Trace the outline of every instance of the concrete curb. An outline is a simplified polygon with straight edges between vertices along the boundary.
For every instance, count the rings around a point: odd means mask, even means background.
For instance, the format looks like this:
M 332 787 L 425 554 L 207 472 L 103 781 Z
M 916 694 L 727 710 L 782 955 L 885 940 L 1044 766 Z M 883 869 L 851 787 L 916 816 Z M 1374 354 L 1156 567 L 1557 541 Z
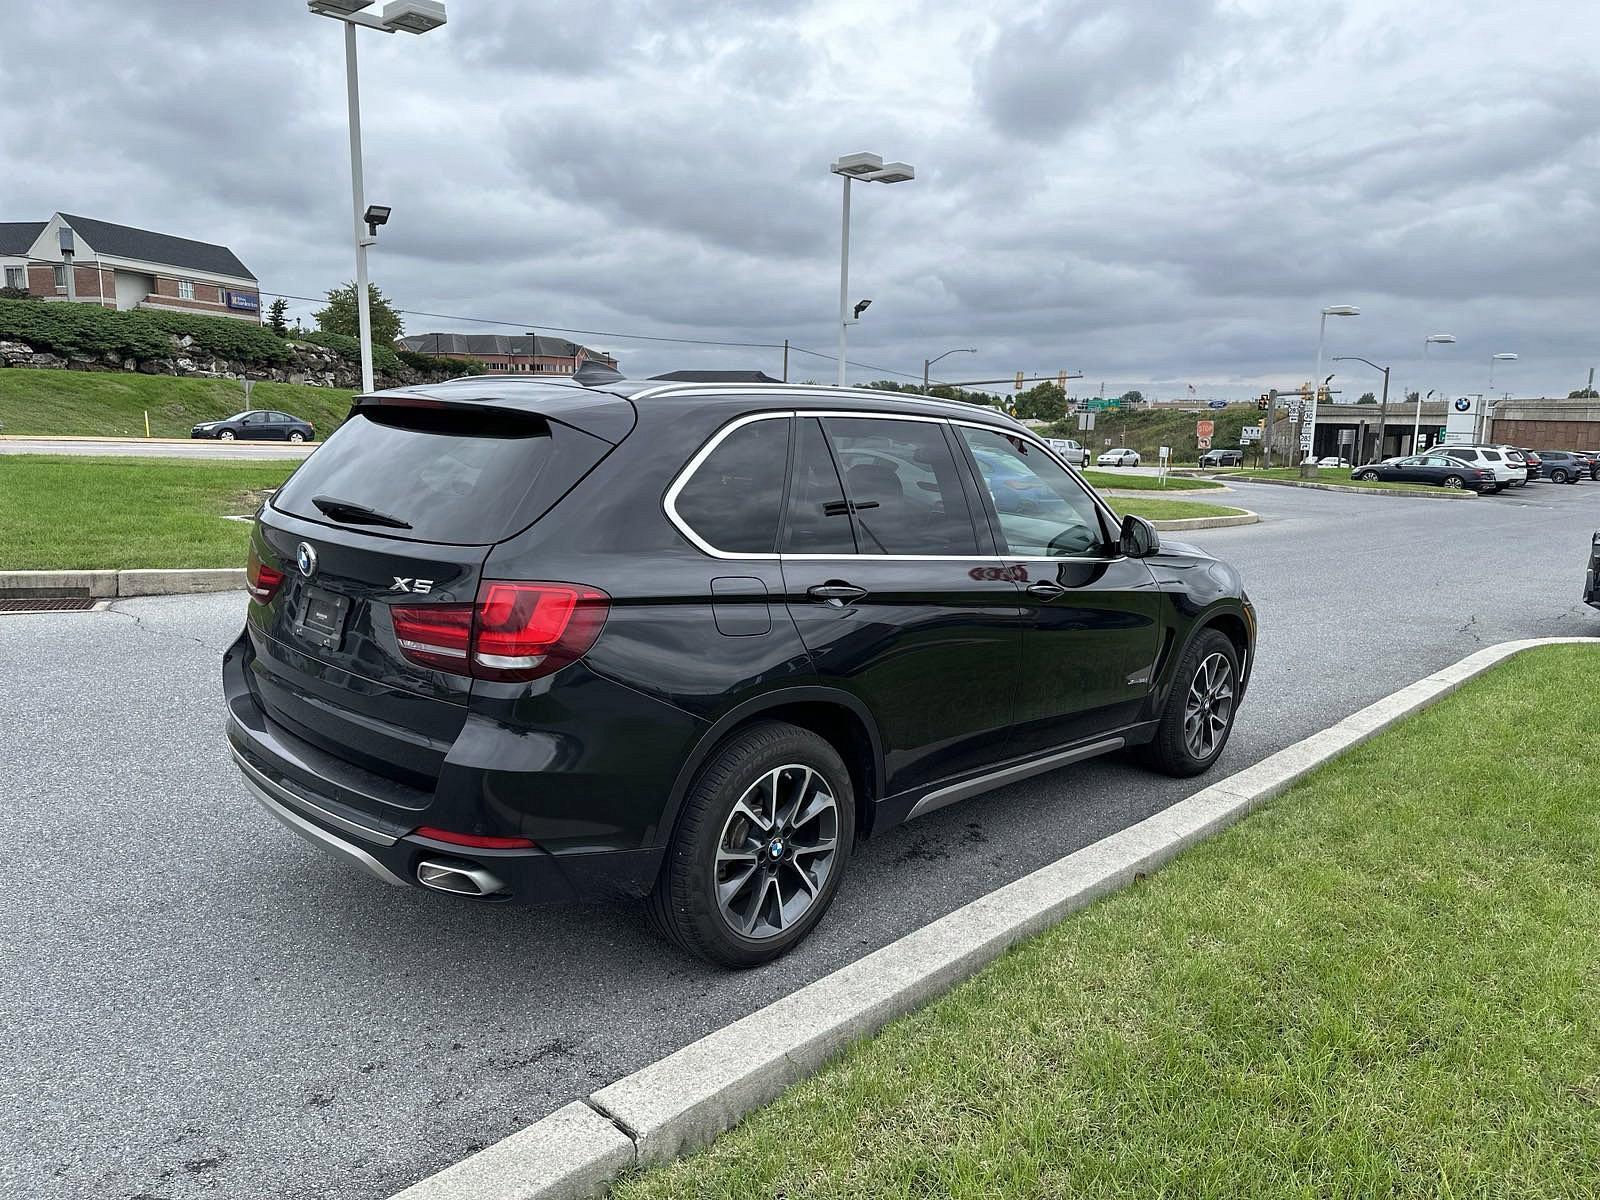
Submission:
M 156 569 L 0 572 L 0 592 L 10 591 L 111 598 L 198 593 L 244 589 L 246 573 L 240 568 L 217 569 Z
M 1416 498 L 1430 500 L 1456 500 L 1477 498 L 1477 493 L 1466 489 L 1455 491 L 1441 489 L 1436 491 L 1410 491 L 1304 481 L 1242 477 L 1237 475 L 1224 475 L 1216 477 L 1236 483 L 1271 485 L 1394 498 Z
M 394 1200 L 577 1200 L 602 1194 L 607 1184 L 631 1167 L 660 1164 L 708 1144 L 751 1112 L 816 1070 L 852 1042 L 919 1007 L 988 964 L 1011 946 L 1169 861 L 1184 849 L 1222 830 L 1341 754 L 1438 701 L 1495 665 L 1530 648 L 1562 644 L 1600 645 L 1600 638 L 1542 638 L 1512 641 L 1484 648 L 1146 819 L 971 902 L 958 910 L 594 1093 L 461 1162 L 404 1190 Z
M 1150 522 L 1159 531 L 1173 531 L 1206 529 L 1249 525 L 1259 523 L 1261 519 L 1257 513 L 1249 510 L 1240 510 L 1237 514 L 1222 516 L 1157 520 Z

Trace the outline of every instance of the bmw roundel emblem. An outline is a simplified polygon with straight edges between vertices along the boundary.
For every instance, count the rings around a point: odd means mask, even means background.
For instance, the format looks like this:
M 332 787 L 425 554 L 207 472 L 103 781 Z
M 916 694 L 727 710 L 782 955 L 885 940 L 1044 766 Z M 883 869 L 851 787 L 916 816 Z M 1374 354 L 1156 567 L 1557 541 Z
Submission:
M 314 574 L 317 564 L 317 555 L 315 549 L 309 544 L 303 541 L 298 544 L 296 551 L 296 566 L 303 577 L 309 578 Z
M 1454 405 L 1455 410 L 1459 412 L 1465 412 L 1471 409 L 1471 399 L 1463 397 L 1455 400 Z

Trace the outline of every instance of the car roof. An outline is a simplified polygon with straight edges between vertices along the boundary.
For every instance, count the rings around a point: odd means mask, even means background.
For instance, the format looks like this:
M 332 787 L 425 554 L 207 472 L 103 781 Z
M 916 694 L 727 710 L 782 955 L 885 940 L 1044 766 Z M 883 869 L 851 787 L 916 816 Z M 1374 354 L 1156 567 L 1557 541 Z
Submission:
M 638 415 L 660 410 L 681 411 L 688 408 L 725 407 L 730 414 L 778 409 L 916 415 L 969 421 L 1011 431 L 1034 434 L 1019 421 L 995 409 L 959 401 L 867 388 L 844 388 L 810 384 L 686 382 L 609 379 L 588 384 L 571 378 L 541 379 L 502 375 L 471 375 L 440 382 L 388 389 L 355 398 L 354 407 L 404 399 L 430 399 L 452 403 L 481 402 L 542 415 L 618 441 L 630 431 Z

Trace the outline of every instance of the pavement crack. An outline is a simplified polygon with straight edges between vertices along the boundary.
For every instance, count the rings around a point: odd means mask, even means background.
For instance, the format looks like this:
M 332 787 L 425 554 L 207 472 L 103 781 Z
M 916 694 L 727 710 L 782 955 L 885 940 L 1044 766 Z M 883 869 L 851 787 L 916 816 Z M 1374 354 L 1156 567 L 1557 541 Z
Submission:
M 192 635 L 172 632 L 152 625 L 137 614 L 118 607 L 119 601 L 114 601 L 102 611 L 131 620 L 142 631 L 157 637 L 174 640 L 191 642 L 219 655 L 225 653 L 226 648 L 214 645 L 203 639 Z

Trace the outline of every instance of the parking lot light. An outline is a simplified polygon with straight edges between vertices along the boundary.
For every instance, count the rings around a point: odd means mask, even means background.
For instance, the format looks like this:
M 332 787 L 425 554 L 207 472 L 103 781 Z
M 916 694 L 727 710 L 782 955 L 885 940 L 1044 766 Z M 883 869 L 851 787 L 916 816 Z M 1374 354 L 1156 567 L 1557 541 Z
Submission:
M 859 152 L 839 157 L 830 166 L 830 171 L 842 178 L 843 196 L 842 205 L 838 356 L 837 384 L 841 387 L 846 386 L 847 376 L 846 352 L 848 327 L 852 319 L 849 315 L 848 282 L 849 229 L 851 185 L 853 179 L 889 184 L 909 181 L 915 178 L 915 168 L 904 162 L 884 163 L 881 156 L 870 152 Z M 859 310 L 854 319 L 859 319 Z
M 923 383 L 922 390 L 925 395 L 929 392 L 929 373 L 931 366 L 948 356 L 955 353 L 968 353 L 973 354 L 977 353 L 976 348 L 954 348 L 946 351 L 931 359 L 925 359 L 924 364 Z
M 370 305 L 366 249 L 376 241 L 376 227 L 387 221 L 390 210 L 385 206 L 365 207 L 361 144 L 356 32 L 357 25 L 391 34 L 399 30 L 419 35 L 446 23 L 445 6 L 437 0 L 394 0 L 386 6 L 380 19 L 364 12 L 374 0 L 308 0 L 307 8 L 312 14 L 342 21 L 344 30 L 354 238 L 356 255 L 356 294 L 363 393 L 374 391 Z
M 1418 399 L 1416 405 L 1412 440 L 1410 453 L 1415 454 L 1419 453 L 1418 444 L 1420 437 L 1420 416 L 1423 397 L 1420 385 L 1416 390 Z M 1436 333 L 1425 337 L 1423 345 L 1423 355 L 1425 366 L 1428 358 L 1427 352 L 1430 344 L 1454 344 L 1457 340 L 1454 335 L 1447 333 Z
M 1360 315 L 1360 309 L 1355 305 L 1341 304 L 1322 307 L 1321 312 L 1316 367 L 1313 377 L 1313 394 L 1311 398 L 1309 425 L 1303 415 L 1299 450 L 1302 462 L 1307 455 L 1315 457 L 1315 436 L 1319 390 L 1314 381 L 1321 379 L 1326 325 L 1328 316 L 1352 317 Z

